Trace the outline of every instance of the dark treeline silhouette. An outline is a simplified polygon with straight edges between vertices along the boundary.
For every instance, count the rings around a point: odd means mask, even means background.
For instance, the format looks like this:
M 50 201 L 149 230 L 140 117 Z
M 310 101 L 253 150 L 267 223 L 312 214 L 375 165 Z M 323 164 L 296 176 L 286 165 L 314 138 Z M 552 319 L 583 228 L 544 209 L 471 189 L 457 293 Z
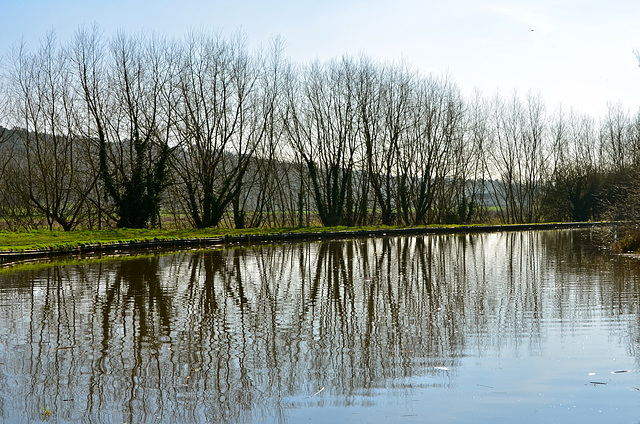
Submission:
M 185 227 L 282 227 L 318 224 L 334 226 L 489 222 L 516 223 L 554 220 L 628 219 L 638 208 L 638 170 L 640 162 L 640 114 L 634 116 L 619 106 L 610 106 L 607 114 L 599 119 L 570 112 L 545 110 L 544 101 L 535 94 L 467 98 L 447 76 L 424 75 L 401 63 L 376 62 L 366 57 L 346 57 L 324 62 L 294 64 L 284 56 L 281 40 L 275 39 L 267 49 L 250 52 L 241 34 L 230 36 L 194 32 L 175 40 L 147 34 L 102 37 L 96 28 L 80 28 L 68 43 L 60 43 L 53 34 L 47 35 L 35 51 L 21 45 L 9 54 L 0 80 L 0 217 L 7 228 L 84 228 L 170 226 Z

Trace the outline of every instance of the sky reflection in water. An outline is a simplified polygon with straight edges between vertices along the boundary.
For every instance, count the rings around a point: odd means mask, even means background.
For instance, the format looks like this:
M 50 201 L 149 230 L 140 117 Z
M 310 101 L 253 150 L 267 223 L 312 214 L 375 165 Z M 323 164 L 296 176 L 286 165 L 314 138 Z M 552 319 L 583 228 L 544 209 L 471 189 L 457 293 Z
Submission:
M 640 261 L 601 254 L 588 246 L 589 230 L 405 237 L 262 246 L 59 265 L 0 273 L 0 417 L 6 422 L 192 422 L 453 422 L 637 422 L 640 417 L 639 327 Z

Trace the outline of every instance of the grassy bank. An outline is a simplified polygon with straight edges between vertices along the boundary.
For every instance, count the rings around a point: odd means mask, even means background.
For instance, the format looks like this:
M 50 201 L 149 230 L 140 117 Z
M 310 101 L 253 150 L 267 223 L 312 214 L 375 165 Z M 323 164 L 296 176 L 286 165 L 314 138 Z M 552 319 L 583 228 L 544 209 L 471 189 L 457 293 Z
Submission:
M 262 228 L 256 228 L 240 230 L 216 228 L 197 230 L 125 229 L 93 230 L 86 230 L 66 232 L 62 231 L 35 230 L 27 231 L 0 231 L 0 252 L 19 252 L 31 250 L 61 250 L 90 245 L 154 241 L 159 240 L 175 240 L 209 238 L 227 236 L 247 236 L 290 233 L 314 233 L 351 230 L 350 231 L 374 229 L 397 228 L 403 227 L 359 227 L 355 228 L 339 227 L 309 227 L 307 228 L 280 228 L 276 229 Z
M 62 251 L 78 248 L 91 250 L 91 246 L 116 244 L 162 242 L 189 240 L 213 239 L 225 236 L 225 242 L 236 242 L 281 240 L 295 238 L 286 236 L 296 235 L 310 237 L 325 232 L 324 236 L 338 237 L 365 236 L 377 236 L 390 234 L 461 232 L 542 229 L 601 225 L 605 223 L 544 223 L 537 224 L 487 225 L 440 225 L 416 227 L 396 226 L 342 227 L 266 228 L 256 228 L 239 230 L 218 228 L 197 230 L 127 229 L 87 230 L 66 232 L 62 231 L 35 230 L 29 231 L 0 231 L 0 252 L 53 251 Z

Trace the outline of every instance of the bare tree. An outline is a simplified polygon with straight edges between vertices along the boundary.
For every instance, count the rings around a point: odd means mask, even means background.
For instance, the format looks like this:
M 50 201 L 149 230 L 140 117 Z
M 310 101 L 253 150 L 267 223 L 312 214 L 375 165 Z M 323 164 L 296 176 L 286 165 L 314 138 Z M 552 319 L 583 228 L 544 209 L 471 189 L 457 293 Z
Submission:
M 358 136 L 357 106 L 354 94 L 356 79 L 355 67 L 353 61 L 344 57 L 341 61 L 333 61 L 325 65 L 316 62 L 305 70 L 302 81 L 297 86 L 293 85 L 288 88 L 288 114 L 285 121 L 288 136 L 291 144 L 308 170 L 310 189 L 321 223 L 326 226 L 351 225 L 362 210 L 354 202 L 355 173 L 356 167 L 364 164 L 356 164 L 357 151 L 360 147 Z
M 413 75 L 403 66 L 386 65 L 380 67 L 363 58 L 360 63 L 357 96 L 361 135 L 364 142 L 368 177 L 374 197 L 374 205 L 380 207 L 382 224 L 392 225 L 397 220 L 398 186 L 397 170 L 401 144 L 407 135 L 410 101 L 412 93 Z
M 600 124 L 600 146 L 602 150 L 602 157 L 606 163 L 602 164 L 612 170 L 617 169 L 626 169 L 632 165 L 637 152 L 634 151 L 637 147 L 633 141 L 633 127 L 632 120 L 628 111 L 623 108 L 621 104 L 608 104 L 607 113 Z
M 0 127 L 0 216 L 4 222 L 6 227 L 10 229 L 19 226 L 27 228 L 31 227 L 34 223 L 32 218 L 34 217 L 31 205 L 23 195 L 24 190 L 24 186 L 20 168 L 17 163 L 20 150 L 19 149 L 16 131 Z
M 486 164 L 488 172 L 491 176 L 491 191 L 495 202 L 499 207 L 498 213 L 503 222 L 534 222 L 539 220 L 542 214 L 541 203 L 544 184 L 548 175 L 547 158 L 549 153 L 546 138 L 546 118 L 541 99 L 529 93 L 524 104 L 515 93 L 508 103 L 496 96 L 494 104 L 492 123 L 494 127 L 492 144 L 489 150 L 489 158 Z
M 95 28 L 90 31 L 82 30 L 77 33 L 74 48 L 74 55 L 79 83 L 84 97 L 85 113 L 89 120 L 85 128 L 85 137 L 97 142 L 99 154 L 99 172 L 104 189 L 113 205 L 113 218 L 119 227 L 143 227 L 158 221 L 161 196 L 166 186 L 166 169 L 170 154 L 169 131 L 172 121 L 171 95 L 172 89 L 171 78 L 175 70 L 175 58 L 170 44 L 158 38 L 131 37 L 121 34 L 115 37 L 108 48 L 102 41 Z
M 253 113 L 257 105 L 256 86 L 258 75 L 255 63 L 248 53 L 242 35 L 237 35 L 230 40 L 206 34 L 190 34 L 180 60 L 179 97 L 176 111 L 178 118 L 174 133 L 178 144 L 174 157 L 173 166 L 183 206 L 193 225 L 199 228 L 209 227 L 218 225 L 228 205 L 236 198 L 243 185 L 246 172 L 255 151 L 265 132 L 264 117 Z M 239 215 L 236 224 L 245 220 Z
M 6 167 L 12 157 L 12 150 L 9 144 L 9 130 L 2 125 L 8 125 L 8 112 L 9 108 L 8 106 L 9 94 L 5 85 L 7 78 L 2 71 L 3 68 L 0 65 L 0 185 L 6 168 Z
M 16 164 L 22 177 L 21 193 L 46 219 L 50 230 L 55 223 L 67 231 L 77 226 L 86 209 L 86 200 L 96 181 L 96 175 L 90 174 L 81 154 L 82 143 L 75 130 L 78 119 L 77 98 L 72 84 L 70 62 L 64 49 L 59 46 L 53 33 L 49 33 L 35 54 L 29 54 L 23 44 L 13 58 L 12 92 L 16 116 L 15 123 L 24 130 L 16 133 L 20 138 L 22 156 Z
M 486 164 L 493 133 L 490 123 L 490 108 L 486 98 L 477 90 L 469 104 L 466 115 L 466 147 L 470 153 L 470 176 L 467 182 L 468 186 L 469 202 L 468 210 L 470 221 L 474 216 L 481 221 L 491 220 L 493 216 L 492 205 L 487 192 L 491 185 L 491 176 L 488 172 Z
M 551 136 L 551 161 L 553 165 L 548 178 L 546 192 L 544 196 L 544 204 L 547 219 L 560 220 L 584 221 L 595 218 L 599 213 L 599 198 L 602 187 L 602 171 L 599 167 L 598 146 L 598 139 L 593 118 L 572 113 L 566 116 L 560 110 L 556 116 L 550 128 Z
M 399 198 L 404 222 L 414 224 L 422 224 L 435 222 L 441 219 L 443 210 L 449 206 L 442 203 L 449 185 L 455 177 L 455 162 L 457 158 L 457 152 L 464 137 L 463 104 L 458 88 L 446 78 L 440 79 L 431 77 L 418 81 L 413 93 L 408 124 L 408 135 L 402 145 L 398 164 L 399 188 Z
M 5 179 L 6 171 L 9 164 L 12 160 L 14 147 L 12 142 L 10 139 L 10 131 L 2 125 L 8 125 L 8 106 L 9 94 L 5 85 L 8 78 L 2 72 L 3 68 L 0 66 L 0 216 L 5 218 L 5 201 L 3 193 L 5 192 L 7 183 Z
M 295 77 L 293 67 L 283 56 L 283 41 L 276 37 L 272 42 L 268 51 L 261 53 L 257 58 L 260 70 L 256 86 L 257 101 L 252 111 L 256 125 L 263 125 L 262 139 L 258 144 L 245 178 L 244 189 L 239 191 L 233 202 L 234 216 L 245 217 L 247 208 L 252 212 L 247 222 L 248 226 L 256 227 L 264 225 L 273 226 L 297 226 L 297 199 L 295 195 L 298 191 L 298 184 L 300 180 L 296 178 L 295 156 L 285 143 L 283 118 L 285 113 L 285 81 Z M 241 224 L 240 219 L 235 219 L 235 225 Z

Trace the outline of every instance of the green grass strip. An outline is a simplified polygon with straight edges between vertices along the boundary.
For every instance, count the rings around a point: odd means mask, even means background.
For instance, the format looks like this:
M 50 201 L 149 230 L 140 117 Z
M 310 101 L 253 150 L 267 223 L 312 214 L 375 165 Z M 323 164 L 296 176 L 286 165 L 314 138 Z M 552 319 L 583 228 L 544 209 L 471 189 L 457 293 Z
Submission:
M 32 250 L 62 250 L 90 245 L 116 243 L 141 242 L 159 240 L 172 240 L 210 238 L 225 236 L 262 235 L 307 232 L 314 233 L 351 230 L 384 229 L 393 227 L 308 227 L 306 228 L 255 228 L 239 230 L 214 228 L 198 230 L 192 229 L 175 230 L 155 229 L 120 229 L 98 230 L 82 230 L 66 232 L 54 230 L 0 231 L 0 252 L 20 252 Z
M 81 230 L 66 232 L 59 230 L 0 231 L 0 252 L 21 252 L 35 250 L 66 250 L 78 247 L 101 244 L 145 242 L 160 240 L 177 240 L 211 238 L 226 236 L 243 236 L 272 235 L 291 233 L 300 233 L 349 232 L 382 230 L 430 228 L 459 228 L 481 227 L 485 225 L 431 225 L 427 226 L 377 226 L 355 227 L 314 227 L 292 228 L 253 228 L 240 230 L 219 228 L 201 229 L 119 229 L 97 230 Z M 500 227 L 506 229 L 517 226 L 505 225 Z

